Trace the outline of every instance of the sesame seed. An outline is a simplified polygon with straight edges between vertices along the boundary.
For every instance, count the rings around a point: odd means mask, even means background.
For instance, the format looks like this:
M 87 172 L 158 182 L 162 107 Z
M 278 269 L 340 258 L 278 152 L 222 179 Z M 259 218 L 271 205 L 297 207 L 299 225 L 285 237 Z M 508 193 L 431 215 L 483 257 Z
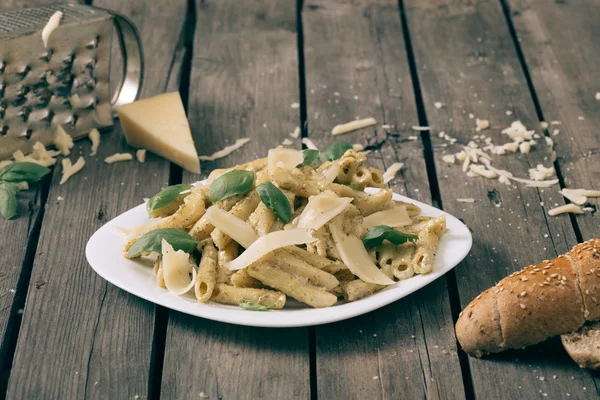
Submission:
M 524 309 L 527 307 L 523 304 L 520 304 L 520 306 L 523 310 Z
M 524 291 L 520 293 L 521 298 L 522 297 L 525 297 L 527 293 L 528 292 Z
M 556 273 L 552 273 L 554 274 L 549 275 L 553 278 L 557 277 L 558 274 Z

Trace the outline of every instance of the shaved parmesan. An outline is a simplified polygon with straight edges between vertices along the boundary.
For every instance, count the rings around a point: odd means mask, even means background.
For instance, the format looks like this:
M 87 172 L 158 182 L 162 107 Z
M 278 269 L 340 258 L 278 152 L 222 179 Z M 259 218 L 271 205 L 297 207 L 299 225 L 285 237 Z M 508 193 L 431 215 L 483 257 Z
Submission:
M 493 170 L 489 170 L 485 167 L 481 165 L 470 165 L 470 171 L 478 175 L 485 177 L 489 179 L 493 179 L 497 177 L 497 173 Z
M 573 192 L 568 189 L 564 189 L 558 192 L 566 198 L 571 202 L 578 205 L 582 205 L 586 203 L 588 199 L 587 198 L 586 196 Z
M 205 214 L 206 220 L 232 238 L 236 242 L 245 248 L 249 248 L 253 242 L 257 240 L 258 236 L 250 224 L 222 209 L 212 206 L 214 207 L 209 207 Z
M 510 185 L 511 183 L 510 179 L 507 177 L 503 175 L 500 175 L 498 179 L 500 183 L 507 184 L 505 185 Z
M 54 30 L 58 27 L 63 14 L 61 11 L 56 11 L 50 18 L 42 30 L 41 35 L 42 40 L 45 48 L 47 48 L 48 41 L 50 36 Z
M 440 109 L 443 107 L 443 103 L 441 102 L 435 102 L 434 104 L 435 108 Z
M 322 174 L 325 180 L 326 181 L 331 183 L 332 182 L 336 179 L 339 173 L 340 168 L 339 163 L 335 162 L 332 162 L 332 163 L 327 169 L 322 172 Z
M 297 219 L 296 226 L 299 228 L 307 230 L 317 230 L 343 211 L 353 200 L 352 198 L 339 197 L 331 195 L 325 192 L 318 195 L 309 197 L 307 205 Z
M 117 162 L 132 160 L 133 158 L 132 154 L 128 153 L 116 153 L 104 159 L 104 163 L 111 164 Z
M 357 236 L 351 235 L 347 235 L 335 224 L 329 225 L 337 250 L 344 263 L 353 274 L 357 276 L 365 282 L 383 285 L 390 285 L 396 283 L 382 272 L 374 263 L 365 248 L 361 240 Z
M 476 118 L 476 130 L 477 132 L 488 129 L 490 126 L 489 121 L 487 120 L 483 120 Z
M 396 207 L 371 214 L 363 219 L 363 226 L 366 230 L 378 225 L 386 225 L 395 228 L 405 226 L 412 224 L 412 221 L 407 211 L 405 206 L 396 206 Z
M 413 125 L 411 128 L 416 131 L 426 131 L 430 130 L 430 127 L 428 126 L 419 126 Z
M 518 120 L 511 123 L 511 126 L 503 130 L 502 129 L 502 133 L 508 135 L 510 138 L 515 139 L 519 138 L 524 140 L 528 140 L 532 139 L 534 132 L 533 130 L 529 130 L 523 125 L 521 121 Z
M 295 168 L 299 165 L 303 163 L 304 157 L 302 152 L 291 148 L 285 148 L 280 146 L 275 149 L 268 150 L 268 169 L 269 173 L 273 174 L 276 168 L 282 168 L 287 170 L 291 170 Z
M 530 152 L 531 146 L 530 142 L 523 142 L 519 144 L 519 149 L 522 154 L 526 154 Z
M 91 147 L 91 151 L 90 155 L 94 156 L 95 154 L 96 156 L 100 143 L 100 135 L 99 131 L 95 128 L 94 128 L 89 132 L 88 136 L 92 144 Z
M 600 197 L 600 190 L 577 189 L 563 189 L 563 191 L 566 191 L 580 195 L 588 197 Z
M 61 179 L 59 183 L 61 185 L 65 183 L 72 176 L 81 170 L 85 166 L 85 161 L 83 157 L 79 157 L 75 164 L 71 163 L 70 159 L 66 158 L 62 159 L 62 164 L 63 170 Z
M 225 267 L 231 270 L 239 270 L 245 268 L 263 257 L 269 253 L 277 249 L 288 246 L 305 244 L 310 243 L 316 240 L 310 233 L 303 229 L 291 229 L 289 230 L 275 231 L 261 237 L 257 240 L 249 247 L 237 258 L 225 264 Z
M 567 205 L 560 206 L 552 209 L 548 211 L 548 215 L 552 216 L 556 216 L 565 213 L 583 214 L 584 213 L 580 207 L 574 204 L 565 204 Z
M 395 178 L 396 174 L 400 171 L 404 164 L 399 162 L 397 162 L 392 164 L 389 168 L 387 168 L 383 175 L 384 183 L 386 184 L 388 183 Z
M 294 144 L 292 143 L 294 142 L 287 138 L 286 138 L 282 141 L 282 145 L 287 146 Z
M 450 164 L 454 164 L 455 160 L 455 156 L 451 154 L 447 155 L 444 155 L 442 158 L 443 161 Z
M 356 130 L 375 125 L 378 123 L 374 118 L 364 118 L 366 119 L 357 120 L 353 121 L 343 124 L 335 126 L 332 130 L 332 135 L 339 135 L 351 132 Z
M 171 245 L 164 239 L 161 241 L 162 249 L 162 266 L 163 276 L 166 288 L 172 293 L 178 295 L 183 295 L 193 288 L 196 278 L 196 269 L 190 261 L 189 255 L 185 252 L 181 250 L 175 251 Z M 191 272 L 192 277 L 189 276 Z
M 300 127 L 296 127 L 294 131 L 295 132 L 290 133 L 290 135 L 291 137 L 296 139 L 300 137 L 301 132 Z
M 537 181 L 542 181 L 546 179 L 551 178 L 555 175 L 555 172 L 553 167 L 546 168 L 542 164 L 538 164 L 535 168 L 529 169 L 529 173 L 530 179 Z
M 70 154 L 70 149 L 72 149 L 74 145 L 72 137 L 65 132 L 61 125 L 58 125 L 56 131 L 56 135 L 54 139 L 54 144 L 60 151 L 62 155 L 66 156 Z
M 302 141 L 303 144 L 307 146 L 308 149 L 317 150 L 318 150 L 317 146 L 311 140 L 307 138 L 303 138 Z
M 473 198 L 464 198 L 460 199 L 456 199 L 456 201 L 463 203 L 474 203 L 475 201 L 475 199 Z
M 227 156 L 236 150 L 240 148 L 246 144 L 252 139 L 249 138 L 240 138 L 242 139 L 237 139 L 235 143 L 220 150 L 214 153 L 210 156 L 199 156 L 199 159 L 205 161 L 213 161 Z
M 138 161 L 138 162 L 143 163 L 145 162 L 146 156 L 146 150 L 144 149 L 138 149 L 136 153 L 136 157 Z

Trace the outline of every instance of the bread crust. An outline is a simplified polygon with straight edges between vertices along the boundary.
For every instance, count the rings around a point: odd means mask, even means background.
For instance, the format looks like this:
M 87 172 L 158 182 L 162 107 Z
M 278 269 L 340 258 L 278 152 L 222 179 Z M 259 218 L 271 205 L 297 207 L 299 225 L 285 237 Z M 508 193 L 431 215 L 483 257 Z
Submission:
M 457 338 L 462 347 L 468 354 L 480 357 L 485 354 L 498 352 L 506 349 L 521 348 L 538 343 L 550 337 L 571 332 L 578 329 L 587 321 L 600 318 L 600 239 L 595 239 L 576 246 L 568 253 L 551 260 L 527 267 L 506 277 L 473 300 L 460 315 L 456 325 Z

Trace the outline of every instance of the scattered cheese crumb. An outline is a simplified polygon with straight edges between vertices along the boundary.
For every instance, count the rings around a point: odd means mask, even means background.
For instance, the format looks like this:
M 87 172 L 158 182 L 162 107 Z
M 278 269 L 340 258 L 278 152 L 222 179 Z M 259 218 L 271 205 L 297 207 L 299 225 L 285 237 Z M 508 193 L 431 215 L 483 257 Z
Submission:
M 586 119 L 582 116 L 578 116 L 578 120 L 584 120 Z
M 42 40 L 45 48 L 47 48 L 48 41 L 50 36 L 55 29 L 59 26 L 63 13 L 60 11 L 56 11 L 50 18 L 42 30 L 41 35 Z
M 449 155 L 444 155 L 442 158 L 443 161 L 450 164 L 454 164 L 455 160 L 455 156 L 451 154 Z
M 235 143 L 220 150 L 216 152 L 210 156 L 199 156 L 199 159 L 205 161 L 213 161 L 227 156 L 236 150 L 240 148 L 246 144 L 252 139 L 249 138 L 241 138 L 237 139 Z
M 303 144 L 307 146 L 308 149 L 317 150 L 318 150 L 317 146 L 308 138 L 303 138 L 302 141 Z
M 439 102 L 435 102 L 434 104 L 435 108 L 440 109 L 443 107 L 443 103 Z
M 569 189 L 564 189 L 558 192 L 572 203 L 579 205 L 584 205 L 587 201 L 587 197 Z
M 298 109 L 300 106 L 301 105 L 297 102 L 292 103 L 290 106 L 292 109 Z
M 514 113 L 512 111 L 508 110 L 507 109 L 506 114 L 508 116 L 510 116 Z
M 490 125 L 488 120 L 482 120 L 477 118 L 476 121 L 476 131 L 478 132 L 484 130 L 489 129 Z
M 500 175 L 498 179 L 500 183 L 502 183 L 507 185 L 511 185 L 511 182 L 509 178 L 503 175 Z
M 576 205 L 571 203 L 572 204 L 568 204 L 551 209 L 548 211 L 548 215 L 552 216 L 556 216 L 565 213 L 583 214 L 584 213 L 580 207 Z
M 75 164 L 71 164 L 71 160 L 67 158 L 62 158 L 62 164 L 63 170 L 61 179 L 59 183 L 61 185 L 65 183 L 72 176 L 81 170 L 85 166 L 85 161 L 83 157 L 79 157 Z
M 418 139 L 418 137 L 416 136 L 408 136 L 407 139 L 413 141 L 417 141 Z
M 469 113 L 469 115 L 468 115 L 470 119 L 471 119 L 475 118 L 475 115 L 473 113 Z
M 64 197 L 60 196 L 57 197 L 57 202 L 63 201 L 64 199 Z
M 546 143 L 549 147 L 553 147 L 554 146 L 554 142 L 552 138 L 546 136 L 544 137 L 546 142 Z
M 91 145 L 91 151 L 90 156 L 95 156 L 99 147 L 100 143 L 100 135 L 99 131 L 95 128 L 94 128 L 89 132 L 88 136 L 92 144 Z
M 562 123 L 563 122 L 556 120 L 554 120 L 549 123 L 552 125 L 561 125 Z
M 282 141 L 282 145 L 287 146 L 294 144 L 292 143 L 294 142 L 287 138 Z
M 399 162 L 397 162 L 392 164 L 389 168 L 387 168 L 383 175 L 384 183 L 388 183 L 395 178 L 396 174 L 400 171 L 404 164 Z
M 523 142 L 519 144 L 519 149 L 522 154 L 526 154 L 530 152 L 531 146 L 530 142 Z
M 70 149 L 72 149 L 74 145 L 72 137 L 65 132 L 61 125 L 58 125 L 56 131 L 56 135 L 54 139 L 54 144 L 60 151 L 62 155 L 67 156 L 70 154 Z
M 116 153 L 106 158 L 105 157 L 104 162 L 108 164 L 111 164 L 115 162 L 125 161 L 132 160 L 133 158 L 132 154 L 128 153 Z
M 546 129 L 550 126 L 549 125 L 547 122 L 543 121 L 541 121 L 540 124 L 541 129 L 545 130 Z
M 391 129 L 392 128 L 391 125 L 387 124 L 385 124 L 381 126 L 382 129 L 387 130 Z
M 428 126 L 419 126 L 413 125 L 412 128 L 413 130 L 418 131 L 425 131 L 430 130 L 430 127 Z
M 494 171 L 486 169 L 484 166 L 471 164 L 469 167 L 470 171 L 481 176 L 485 177 L 489 179 L 493 179 L 497 177 L 497 173 Z
M 365 148 L 362 144 L 358 143 L 352 145 L 353 150 L 359 152 L 364 150 Z
M 146 150 L 144 149 L 138 149 L 136 153 L 136 157 L 138 161 L 138 162 L 143 163 L 145 162 L 146 156 Z
M 536 168 L 532 168 L 528 170 L 530 178 L 531 179 L 537 181 L 543 181 L 549 178 L 551 178 L 555 175 L 555 171 L 553 167 L 546 168 L 541 164 L 537 164 Z
M 595 99 L 600 101 L 600 92 L 596 92 Z
M 460 199 L 456 199 L 456 201 L 463 203 L 474 203 L 475 201 L 475 199 L 473 198 L 464 198 Z
M 300 127 L 296 127 L 294 131 L 295 132 L 290 133 L 290 135 L 291 137 L 296 139 L 300 137 L 301 133 Z
M 584 196 L 589 197 L 600 197 L 600 190 L 580 189 L 564 189 L 564 190 Z
M 367 118 L 359 120 L 353 121 L 335 126 L 332 130 L 332 135 L 340 135 L 371 126 L 376 125 L 377 121 L 373 118 Z

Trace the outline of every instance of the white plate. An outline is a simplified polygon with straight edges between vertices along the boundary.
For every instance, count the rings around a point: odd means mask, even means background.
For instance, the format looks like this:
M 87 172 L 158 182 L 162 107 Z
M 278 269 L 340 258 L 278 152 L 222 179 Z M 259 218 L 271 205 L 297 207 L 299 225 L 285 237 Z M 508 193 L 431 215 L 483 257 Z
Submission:
M 333 307 L 317 309 L 311 308 L 289 298 L 284 309 L 261 312 L 247 311 L 235 306 L 212 303 L 199 303 L 191 292 L 184 296 L 176 296 L 156 285 L 156 278 L 148 262 L 129 260 L 123 257 L 122 250 L 126 240 L 121 228 L 129 229 L 149 222 L 144 203 L 122 214 L 100 228 L 90 239 L 86 248 L 86 255 L 89 263 L 98 274 L 111 283 L 137 296 L 160 305 L 185 313 L 213 320 L 241 325 L 265 327 L 294 327 L 324 324 L 351 318 L 382 307 L 400 299 L 416 291 L 440 277 L 458 264 L 468 253 L 472 244 L 472 237 L 468 228 L 456 218 L 438 209 L 394 193 L 394 199 L 417 204 L 425 216 L 446 216 L 448 231 L 440 241 L 433 272 L 425 275 L 418 275 L 390 286 L 368 297 L 349 303 L 339 302 Z

